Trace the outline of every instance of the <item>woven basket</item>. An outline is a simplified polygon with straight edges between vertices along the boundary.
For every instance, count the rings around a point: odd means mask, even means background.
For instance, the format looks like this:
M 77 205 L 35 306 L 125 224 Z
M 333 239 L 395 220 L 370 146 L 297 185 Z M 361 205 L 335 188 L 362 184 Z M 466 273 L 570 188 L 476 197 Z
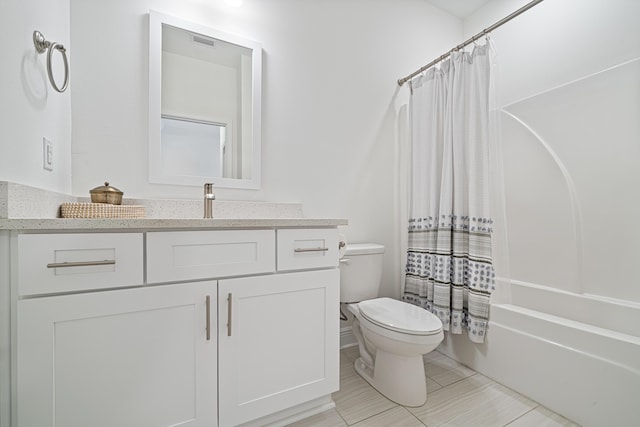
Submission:
M 62 218 L 145 218 L 145 207 L 136 205 L 115 205 L 99 203 L 62 203 L 60 209 Z

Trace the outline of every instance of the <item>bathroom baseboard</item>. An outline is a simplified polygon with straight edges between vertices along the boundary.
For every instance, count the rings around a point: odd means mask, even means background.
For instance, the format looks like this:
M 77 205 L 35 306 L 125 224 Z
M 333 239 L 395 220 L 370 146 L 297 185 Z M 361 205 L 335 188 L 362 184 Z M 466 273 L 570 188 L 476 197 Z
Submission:
M 340 328 L 340 348 L 342 349 L 350 347 L 357 345 L 357 342 L 352 332 L 351 326 Z
M 239 427 L 283 427 L 312 416 L 326 411 L 335 408 L 335 404 L 330 395 L 328 395 L 278 412 L 240 425 Z

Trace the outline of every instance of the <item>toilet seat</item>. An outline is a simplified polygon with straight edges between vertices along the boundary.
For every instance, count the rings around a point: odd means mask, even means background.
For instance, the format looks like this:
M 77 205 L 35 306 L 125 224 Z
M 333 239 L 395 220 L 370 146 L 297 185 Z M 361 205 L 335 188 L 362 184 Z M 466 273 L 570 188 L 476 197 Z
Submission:
M 382 328 L 401 333 L 413 335 L 420 335 L 424 336 L 437 334 L 442 331 L 442 324 L 440 319 L 430 312 L 420 307 L 401 301 L 388 298 L 378 298 L 360 302 L 358 306 L 361 315 L 370 322 Z

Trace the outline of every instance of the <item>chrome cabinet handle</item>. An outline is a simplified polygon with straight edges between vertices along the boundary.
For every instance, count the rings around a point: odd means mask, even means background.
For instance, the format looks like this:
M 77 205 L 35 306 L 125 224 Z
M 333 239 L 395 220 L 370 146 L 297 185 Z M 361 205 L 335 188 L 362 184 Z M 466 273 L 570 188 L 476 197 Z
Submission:
M 208 294 L 206 297 L 206 340 L 209 341 L 211 340 L 211 312 L 210 301 L 210 297 Z
M 73 267 L 92 266 L 113 265 L 117 264 L 115 260 L 106 260 L 102 261 L 87 261 L 71 262 L 51 263 L 47 264 L 47 268 L 62 268 Z
M 305 252 L 325 252 L 329 250 L 329 248 L 325 248 L 320 247 L 316 248 L 296 248 L 295 247 L 294 252 L 298 253 Z
M 228 321 L 227 325 L 228 329 L 228 336 L 230 337 L 232 334 L 232 293 L 228 293 L 228 299 L 227 297 L 228 305 Z

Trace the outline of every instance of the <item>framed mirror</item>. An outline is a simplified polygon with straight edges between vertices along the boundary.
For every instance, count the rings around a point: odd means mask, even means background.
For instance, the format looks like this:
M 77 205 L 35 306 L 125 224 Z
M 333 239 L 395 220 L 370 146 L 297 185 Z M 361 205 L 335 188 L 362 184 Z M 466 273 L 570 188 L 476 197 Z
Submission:
M 149 179 L 151 183 L 201 186 L 204 182 L 214 182 L 218 187 L 260 189 L 262 48 L 259 43 L 153 11 L 149 12 Z

